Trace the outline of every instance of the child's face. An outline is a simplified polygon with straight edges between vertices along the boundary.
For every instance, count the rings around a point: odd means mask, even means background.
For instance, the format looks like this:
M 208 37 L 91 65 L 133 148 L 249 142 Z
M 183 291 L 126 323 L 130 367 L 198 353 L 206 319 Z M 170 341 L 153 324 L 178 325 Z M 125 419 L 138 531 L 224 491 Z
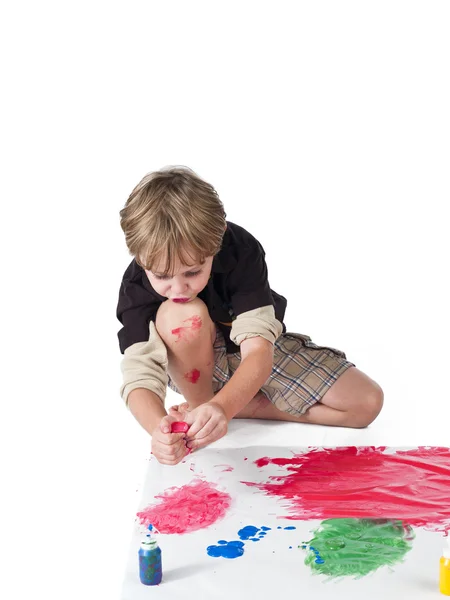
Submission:
M 212 267 L 213 258 L 212 256 L 205 259 L 203 264 L 198 263 L 192 266 L 186 266 L 177 259 L 173 272 L 167 276 L 163 276 L 164 264 L 160 265 L 156 265 L 152 271 L 145 270 L 148 278 L 154 290 L 159 294 L 175 302 L 188 302 L 192 300 L 204 289 L 208 282 Z

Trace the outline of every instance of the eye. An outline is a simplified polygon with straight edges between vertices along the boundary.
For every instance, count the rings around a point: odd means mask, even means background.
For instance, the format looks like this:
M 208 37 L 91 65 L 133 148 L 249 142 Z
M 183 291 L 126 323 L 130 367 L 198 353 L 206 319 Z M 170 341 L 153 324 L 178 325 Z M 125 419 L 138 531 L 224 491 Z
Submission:
M 201 270 L 196 271 L 186 272 L 185 275 L 187 277 L 194 277 L 200 274 L 201 272 Z
M 154 273 L 154 277 L 159 280 L 168 280 L 171 278 L 167 275 L 155 275 Z

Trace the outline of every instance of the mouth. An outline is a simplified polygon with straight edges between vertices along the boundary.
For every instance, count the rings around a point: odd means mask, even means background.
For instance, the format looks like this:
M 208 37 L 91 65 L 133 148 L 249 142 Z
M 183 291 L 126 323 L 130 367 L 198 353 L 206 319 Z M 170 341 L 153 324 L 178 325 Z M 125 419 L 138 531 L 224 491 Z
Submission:
M 176 303 L 185 303 L 189 301 L 189 298 L 173 298 L 172 301 Z

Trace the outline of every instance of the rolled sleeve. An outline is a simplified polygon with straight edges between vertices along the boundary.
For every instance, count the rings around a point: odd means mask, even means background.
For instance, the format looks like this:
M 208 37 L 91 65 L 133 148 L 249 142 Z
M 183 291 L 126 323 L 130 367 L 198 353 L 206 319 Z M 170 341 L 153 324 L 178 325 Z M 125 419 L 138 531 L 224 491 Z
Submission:
M 261 337 L 274 344 L 283 331 L 283 326 L 281 322 L 276 319 L 273 305 L 268 305 L 263 307 L 251 310 L 240 314 L 233 322 L 230 334 L 230 339 L 238 346 L 246 339 L 254 337 Z
M 139 388 L 145 388 L 155 393 L 161 400 L 163 404 L 165 400 L 168 380 L 167 372 L 168 360 L 166 346 L 157 331 L 153 321 L 150 322 L 148 341 L 136 343 L 126 349 L 121 364 L 121 368 L 123 376 L 123 382 L 120 391 L 122 397 L 127 405 L 129 393 L 133 390 Z

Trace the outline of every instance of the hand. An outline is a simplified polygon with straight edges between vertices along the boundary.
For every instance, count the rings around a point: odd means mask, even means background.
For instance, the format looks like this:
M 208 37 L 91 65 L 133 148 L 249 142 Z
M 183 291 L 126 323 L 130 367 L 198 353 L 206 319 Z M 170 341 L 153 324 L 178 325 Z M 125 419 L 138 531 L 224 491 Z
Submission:
M 152 433 L 152 453 L 160 463 L 173 466 L 179 463 L 189 452 L 186 447 L 185 437 L 187 433 L 170 433 L 172 423 L 179 421 L 174 416 L 166 415 Z
M 187 448 L 194 450 L 204 447 L 222 437 L 227 433 L 228 423 L 225 413 L 221 406 L 211 401 L 197 407 L 190 411 L 182 412 L 183 419 L 187 424 L 191 426 L 186 434 Z

